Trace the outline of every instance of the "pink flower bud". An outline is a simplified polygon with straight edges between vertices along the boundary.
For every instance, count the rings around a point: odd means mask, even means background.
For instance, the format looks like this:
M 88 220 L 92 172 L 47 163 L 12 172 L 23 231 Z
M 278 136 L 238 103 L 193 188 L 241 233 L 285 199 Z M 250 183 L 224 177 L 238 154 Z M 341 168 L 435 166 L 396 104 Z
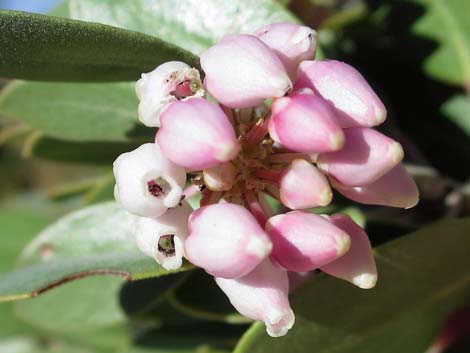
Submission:
M 349 187 L 342 185 L 336 181 L 332 180 L 333 185 L 341 194 L 350 199 L 360 203 L 374 205 L 380 205 L 394 207 L 398 207 L 407 209 L 415 206 L 419 200 L 419 192 L 415 183 L 402 164 L 398 164 L 389 172 L 374 182 L 365 186 Z
M 168 208 L 176 206 L 180 202 L 186 178 L 185 170 L 181 167 L 173 163 L 165 157 L 156 144 L 147 143 L 130 152 L 125 153 L 119 156 L 115 161 L 113 165 L 113 171 L 116 179 L 115 194 L 116 199 L 130 212 L 137 215 L 147 217 L 157 217 L 164 213 Z
M 331 275 L 348 281 L 363 289 L 369 289 L 374 287 L 377 281 L 377 270 L 369 239 L 363 229 L 354 222 L 349 216 L 342 214 L 337 214 L 330 217 L 330 222 L 342 229 L 349 234 L 351 241 L 351 248 L 347 253 L 338 259 L 328 264 L 321 267 L 321 270 Z
M 373 129 L 357 127 L 344 130 L 346 141 L 344 148 L 339 151 L 319 155 L 317 165 L 323 172 L 327 173 L 342 184 L 348 186 L 363 186 L 372 183 L 387 173 L 403 159 L 404 153 L 403 149 L 399 143 Z
M 182 265 L 182 261 L 184 246 L 184 242 L 189 233 L 187 224 L 192 208 L 184 201 L 182 205 L 168 210 L 168 212 L 157 218 L 151 218 L 141 217 L 137 218 L 135 225 L 135 233 L 137 244 L 140 250 L 147 255 L 153 258 L 167 270 L 173 270 L 178 268 Z
M 369 127 L 378 125 L 385 121 L 386 117 L 386 109 L 381 101 L 361 74 L 356 69 L 349 65 L 342 62 L 331 60 L 325 60 L 323 61 L 305 61 L 300 64 L 298 74 L 298 79 L 295 86 L 296 89 L 306 87 L 311 88 L 318 94 L 330 103 L 333 108 L 341 126 L 345 128 L 349 127 L 362 126 Z
M 233 108 L 244 108 L 258 105 L 268 98 L 281 97 L 292 88 L 292 84 L 282 62 L 270 48 L 255 36 L 244 34 L 238 35 L 226 35 L 220 42 L 203 53 L 201 57 L 201 65 L 205 73 L 204 85 L 211 95 L 224 105 Z
M 139 106 L 139 118 L 144 125 L 152 127 L 160 126 L 160 113 L 168 104 L 177 100 L 192 96 L 203 96 L 204 92 L 198 70 L 189 67 L 186 63 L 175 61 L 163 63 L 151 72 L 142 74 L 142 77 L 136 82 L 136 93 L 140 101 Z
M 273 249 L 272 256 L 285 268 L 290 271 L 303 272 L 314 270 L 334 260 L 343 255 L 349 250 L 350 242 L 349 236 L 341 229 L 337 227 L 321 216 L 309 212 L 301 211 L 292 211 L 285 214 L 281 214 L 270 218 L 266 225 L 266 230 L 270 237 L 273 243 Z
M 203 98 L 193 98 L 183 101 L 175 102 L 166 108 L 161 115 L 161 126 L 156 137 L 157 142 L 167 157 L 175 163 L 186 168 L 193 170 L 205 169 L 230 160 L 236 157 L 240 149 L 234 130 L 229 120 L 219 106 Z
M 336 123 L 336 119 L 328 104 L 321 97 L 315 96 L 310 90 L 306 90 L 295 93 L 288 97 L 285 97 L 274 100 L 272 106 L 272 116 L 269 127 L 269 132 L 274 141 L 278 142 L 293 151 L 310 153 L 313 152 L 326 152 L 335 151 L 341 149 L 344 143 L 344 137 L 341 127 Z
M 314 58 L 316 49 L 316 39 L 317 35 L 315 31 L 308 27 L 299 25 L 292 23 L 275 23 L 262 27 L 256 31 L 255 35 L 271 48 L 281 60 L 288 72 L 291 78 L 295 80 L 299 64 L 305 60 L 310 60 Z
M 296 159 L 291 163 L 289 167 L 282 172 L 279 179 L 280 197 L 282 203 L 289 208 L 294 209 L 303 209 L 328 205 L 332 199 L 332 192 L 327 179 L 317 168 L 310 163 L 302 159 Z
M 215 278 L 217 284 L 227 296 L 232 304 L 242 315 L 255 320 L 260 320 L 265 322 L 267 332 L 270 336 L 275 337 L 283 336 L 293 327 L 295 320 L 294 314 L 290 307 L 288 296 L 289 285 L 286 271 L 273 264 L 269 259 L 266 259 L 246 276 L 236 279 L 231 279 Z
M 205 269 L 209 273 L 215 276 L 225 278 L 237 278 L 245 275 L 258 265 L 271 251 L 272 245 L 265 233 L 251 213 L 243 207 L 235 204 L 227 203 L 221 203 L 202 207 L 193 212 L 189 220 L 190 234 L 185 244 L 187 258 L 194 264 Z

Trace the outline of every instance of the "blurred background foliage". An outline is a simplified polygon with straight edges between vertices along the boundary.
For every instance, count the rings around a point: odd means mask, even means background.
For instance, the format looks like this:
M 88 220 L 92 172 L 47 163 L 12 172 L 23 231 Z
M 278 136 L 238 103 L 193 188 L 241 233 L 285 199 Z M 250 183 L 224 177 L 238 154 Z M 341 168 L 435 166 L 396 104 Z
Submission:
M 100 204 L 113 199 L 112 162 L 119 154 L 153 138 L 154 132 L 137 123 L 137 103 L 132 82 L 77 83 L 19 81 L 11 78 L 48 80 L 46 72 L 24 70 L 0 79 L 0 299 L 8 302 L 0 303 L 0 353 L 73 352 L 226 353 L 302 352 L 423 353 L 437 338 L 450 314 L 470 305 L 469 252 L 470 238 L 470 115 L 470 0 L 325 0 L 199 1 L 120 0 L 0 1 L 0 8 L 22 10 L 107 24 L 161 38 L 185 49 L 178 52 L 164 43 L 160 49 L 192 60 L 226 32 L 248 32 L 263 24 L 278 21 L 300 21 L 319 31 L 319 44 L 325 57 L 346 61 L 360 70 L 388 107 L 388 119 L 381 129 L 404 145 L 408 167 L 420 188 L 421 202 L 412 210 L 353 205 L 338 195 L 327 212 L 345 210 L 364 225 L 377 251 L 381 281 L 378 288 L 364 294 L 344 283 L 318 275 L 294 294 L 293 301 L 297 317 L 296 329 L 285 338 L 274 341 L 264 335 L 262 325 L 254 324 L 237 344 L 250 323 L 236 313 L 211 279 L 198 270 L 162 275 L 152 262 L 138 256 L 125 218 L 113 204 Z M 165 56 L 154 55 L 152 38 L 139 37 L 143 44 L 137 53 L 118 47 L 116 61 L 130 62 L 128 70 L 120 73 L 123 82 L 138 79 L 131 57 L 135 55 L 138 67 L 156 66 Z M 25 62 L 43 56 L 60 62 L 60 47 L 55 42 L 39 43 L 37 51 L 28 53 L 34 41 L 19 37 L 14 55 L 23 54 Z M 110 276 L 92 275 L 45 292 L 73 273 L 107 274 L 96 270 L 103 267 L 118 269 Z M 469 337 L 448 346 L 446 352 L 463 353 L 470 351 Z M 75 81 L 75 71 L 59 68 L 50 81 Z M 110 75 L 88 70 L 88 81 L 110 81 Z M 133 39 L 131 32 L 110 31 L 107 38 Z M 469 335 L 469 314 L 459 327 Z M 84 211 L 54 222 L 68 213 L 90 206 Z M 101 64 L 102 52 L 98 49 L 92 63 Z M 8 46 L 0 47 L 0 55 L 7 56 Z M 8 301 L 41 294 L 32 300 Z

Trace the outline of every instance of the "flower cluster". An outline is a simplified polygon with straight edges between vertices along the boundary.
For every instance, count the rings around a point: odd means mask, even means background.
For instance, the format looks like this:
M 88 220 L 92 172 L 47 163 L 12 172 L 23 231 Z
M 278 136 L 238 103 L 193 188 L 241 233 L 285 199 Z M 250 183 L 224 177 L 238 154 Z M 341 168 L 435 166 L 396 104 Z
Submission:
M 135 232 L 139 248 L 167 269 L 175 269 L 181 266 L 183 257 L 212 275 L 238 311 L 249 318 L 264 321 L 270 336 L 283 336 L 293 326 L 295 318 L 288 301 L 289 276 L 318 269 L 363 288 L 372 288 L 378 278 L 368 236 L 354 221 L 345 214 L 317 215 L 307 209 L 328 205 L 332 199 L 332 187 L 347 198 L 361 203 L 410 208 L 418 202 L 417 188 L 401 163 L 403 150 L 400 144 L 374 129 L 387 118 L 385 107 L 360 73 L 346 63 L 330 60 L 315 61 L 316 32 L 308 27 L 287 23 L 277 23 L 261 28 L 253 34 L 229 35 L 202 54 L 203 83 L 199 71 L 181 62 L 169 62 L 142 76 L 136 86 L 140 119 L 146 126 L 159 127 L 155 140 L 121 156 L 113 163 L 116 180 L 115 196 L 129 212 L 137 215 Z M 275 215 L 267 201 L 266 195 L 276 198 L 291 211 Z M 200 193 L 200 207 L 193 211 L 186 199 Z

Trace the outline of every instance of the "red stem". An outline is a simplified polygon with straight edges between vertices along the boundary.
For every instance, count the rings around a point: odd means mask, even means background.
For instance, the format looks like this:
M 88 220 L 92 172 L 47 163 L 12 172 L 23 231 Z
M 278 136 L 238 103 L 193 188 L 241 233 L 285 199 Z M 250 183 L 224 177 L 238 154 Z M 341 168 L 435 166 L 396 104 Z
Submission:
M 262 227 L 264 228 L 268 218 L 261 205 L 256 194 L 252 191 L 248 191 L 244 193 L 245 200 L 248 208 L 257 220 Z
M 267 118 L 261 118 L 249 132 L 247 133 L 246 138 L 246 145 L 249 147 L 253 147 L 259 144 L 264 138 L 267 135 L 268 131 L 269 121 L 269 117 L 265 117 Z
M 200 202 L 200 207 L 218 203 L 221 199 L 223 195 L 223 193 L 222 192 L 212 191 L 207 189 L 203 192 L 202 196 L 203 195 Z
M 280 192 L 278 187 L 277 186 L 268 184 L 267 186 L 266 184 L 265 190 L 264 190 L 267 194 L 280 201 Z
M 272 183 L 277 184 L 281 173 L 282 172 L 278 172 L 263 168 L 261 168 L 255 170 L 255 175 L 259 178 L 263 179 L 265 181 Z

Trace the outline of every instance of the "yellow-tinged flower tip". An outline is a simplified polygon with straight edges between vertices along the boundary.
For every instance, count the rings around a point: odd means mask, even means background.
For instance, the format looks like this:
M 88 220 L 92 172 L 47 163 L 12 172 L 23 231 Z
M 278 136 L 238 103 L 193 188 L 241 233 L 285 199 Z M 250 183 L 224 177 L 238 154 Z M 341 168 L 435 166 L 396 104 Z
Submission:
M 348 234 L 344 233 L 343 232 L 343 236 L 339 237 L 338 236 L 337 245 L 337 250 L 338 256 L 341 256 L 347 253 L 349 250 L 351 246 L 351 239 Z
M 368 273 L 365 273 L 360 275 L 353 278 L 352 281 L 355 285 L 362 289 L 371 289 L 376 286 L 377 280 L 377 275 Z

